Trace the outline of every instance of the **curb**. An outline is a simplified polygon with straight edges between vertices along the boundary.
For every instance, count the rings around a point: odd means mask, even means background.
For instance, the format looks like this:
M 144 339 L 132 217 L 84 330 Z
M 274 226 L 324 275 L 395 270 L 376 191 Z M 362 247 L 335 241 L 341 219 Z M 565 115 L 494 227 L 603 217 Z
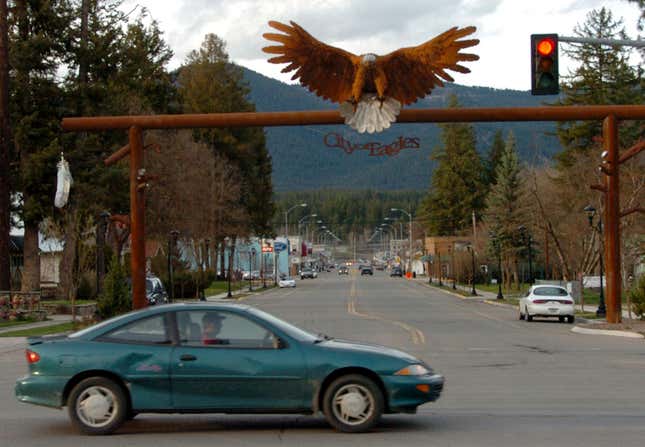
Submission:
M 645 338 L 643 335 L 635 332 L 623 331 L 583 328 L 576 326 L 571 329 L 571 332 L 588 335 L 601 335 L 616 336 L 630 338 L 641 339 Z
M 491 300 L 487 299 L 483 301 L 483 302 L 487 304 L 496 306 L 501 307 L 503 307 L 511 309 L 515 309 L 518 307 L 516 306 L 511 304 L 505 303 L 501 303 Z
M 480 296 L 476 297 L 472 296 L 467 297 L 454 292 L 450 291 L 438 286 L 430 285 L 424 282 L 418 282 L 417 280 L 416 284 L 418 284 L 424 286 L 424 287 L 433 289 L 446 294 L 449 295 L 454 296 L 458 298 L 463 300 L 481 298 Z

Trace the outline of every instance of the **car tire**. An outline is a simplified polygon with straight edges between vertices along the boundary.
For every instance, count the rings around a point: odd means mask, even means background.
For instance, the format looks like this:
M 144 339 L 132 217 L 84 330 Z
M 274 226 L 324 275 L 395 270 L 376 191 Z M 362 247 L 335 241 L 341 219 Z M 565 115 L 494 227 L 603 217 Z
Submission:
M 563 316 L 559 316 L 558 318 L 560 323 L 564 323 L 566 318 L 567 319 L 569 318 L 564 316 Z
M 529 314 L 528 309 L 529 308 L 526 308 L 525 317 L 525 321 L 528 322 L 532 322 L 533 320 L 533 316 Z
M 571 315 L 567 317 L 567 321 L 569 324 L 573 324 L 575 320 L 575 316 Z
M 68 410 L 71 421 L 81 432 L 90 435 L 104 435 L 112 433 L 120 427 L 129 415 L 128 403 L 123 388 L 112 380 L 104 377 L 90 377 L 79 382 L 70 392 L 67 402 Z
M 521 311 L 521 306 L 519 309 L 519 320 L 524 320 L 525 316 L 524 315 Z
M 330 384 L 325 392 L 323 400 L 323 411 L 327 420 L 332 427 L 341 432 L 350 433 L 359 433 L 368 431 L 377 423 L 383 413 L 384 405 L 384 397 L 378 386 L 371 380 L 363 375 L 353 374 L 339 377 Z

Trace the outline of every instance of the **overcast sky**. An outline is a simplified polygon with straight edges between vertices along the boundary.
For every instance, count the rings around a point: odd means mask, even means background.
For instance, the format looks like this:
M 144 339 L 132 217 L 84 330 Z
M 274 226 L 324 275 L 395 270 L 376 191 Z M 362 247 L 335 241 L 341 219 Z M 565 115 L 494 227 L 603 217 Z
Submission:
M 529 36 L 533 33 L 557 33 L 563 36 L 572 36 L 575 25 L 584 22 L 589 11 L 605 6 L 611 10 L 615 18 L 622 18 L 629 37 L 636 38 L 636 22 L 640 13 L 635 4 L 622 0 L 392 0 L 126 0 L 122 9 L 129 12 L 137 4 L 146 7 L 164 32 L 166 41 L 175 54 L 169 68 L 175 68 L 181 65 L 189 51 L 199 48 L 206 33 L 215 33 L 227 43 L 227 49 L 232 61 L 268 76 L 289 82 L 290 75 L 280 74 L 281 65 L 270 64 L 261 49 L 267 43 L 261 34 L 271 30 L 266 23 L 270 20 L 286 22 L 292 19 L 320 40 L 358 54 L 369 52 L 384 54 L 401 47 L 418 45 L 453 26 L 476 25 L 476 36 L 481 42 L 473 51 L 481 57 L 479 61 L 467 64 L 472 72 L 466 75 L 454 73 L 455 82 L 466 85 L 528 90 L 530 86 Z M 560 73 L 564 74 L 570 66 L 561 55 Z M 640 60 L 635 54 L 634 61 Z

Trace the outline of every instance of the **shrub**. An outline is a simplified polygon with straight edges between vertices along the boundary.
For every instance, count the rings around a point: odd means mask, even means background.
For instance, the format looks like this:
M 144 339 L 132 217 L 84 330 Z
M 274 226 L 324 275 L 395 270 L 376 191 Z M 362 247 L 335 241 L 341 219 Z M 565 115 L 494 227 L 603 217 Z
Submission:
M 629 292 L 632 307 L 632 311 L 638 316 L 642 319 L 645 312 L 645 274 L 641 274 L 639 278 L 635 281 L 632 287 Z
M 100 319 L 106 319 L 127 312 L 132 308 L 130 292 L 124 267 L 119 263 L 117 258 L 113 258 L 110 264 L 109 269 L 104 281 L 103 291 L 98 300 L 97 305 L 97 313 Z
M 82 300 L 88 300 L 92 297 L 94 293 L 92 285 L 90 281 L 86 275 L 82 275 L 77 292 L 77 299 Z

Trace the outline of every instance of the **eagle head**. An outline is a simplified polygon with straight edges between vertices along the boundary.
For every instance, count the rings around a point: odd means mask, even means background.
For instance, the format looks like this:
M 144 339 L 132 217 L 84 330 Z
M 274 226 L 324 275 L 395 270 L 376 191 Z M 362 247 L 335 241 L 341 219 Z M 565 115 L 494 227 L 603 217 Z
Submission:
M 361 56 L 361 64 L 365 66 L 372 66 L 376 63 L 377 55 L 372 53 L 368 53 Z

